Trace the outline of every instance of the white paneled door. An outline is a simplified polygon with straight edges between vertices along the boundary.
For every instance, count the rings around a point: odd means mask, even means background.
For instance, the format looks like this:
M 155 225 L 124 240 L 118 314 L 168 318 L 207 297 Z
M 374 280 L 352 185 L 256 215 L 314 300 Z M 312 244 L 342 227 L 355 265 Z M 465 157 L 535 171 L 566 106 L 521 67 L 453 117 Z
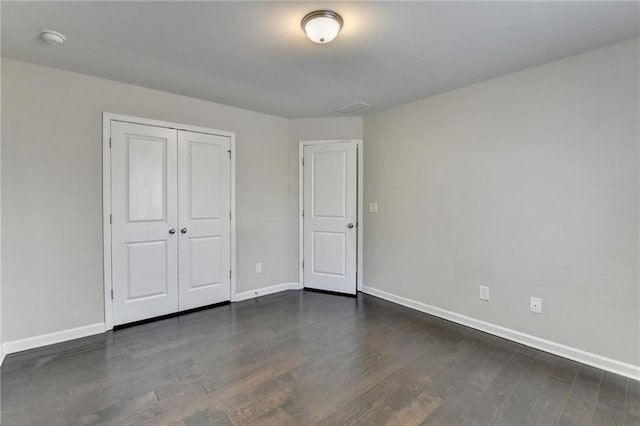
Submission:
M 120 122 L 111 122 L 112 149 L 112 258 L 113 318 L 116 325 L 176 312 L 178 308 L 178 236 L 176 229 L 178 225 L 177 214 L 177 132 L 171 129 Z
M 348 141 L 304 146 L 304 175 L 303 179 L 304 191 L 303 209 L 304 233 L 304 287 L 348 294 L 356 294 L 357 250 L 357 174 L 358 155 L 356 142 Z
M 183 131 L 178 131 L 178 156 L 179 238 L 179 309 L 184 310 L 230 300 L 230 258 L 229 254 L 230 240 L 230 165 L 229 157 L 230 137 Z
M 119 325 L 230 300 L 230 137 L 183 131 L 155 126 L 111 121 L 111 230 L 112 302 L 113 324 Z

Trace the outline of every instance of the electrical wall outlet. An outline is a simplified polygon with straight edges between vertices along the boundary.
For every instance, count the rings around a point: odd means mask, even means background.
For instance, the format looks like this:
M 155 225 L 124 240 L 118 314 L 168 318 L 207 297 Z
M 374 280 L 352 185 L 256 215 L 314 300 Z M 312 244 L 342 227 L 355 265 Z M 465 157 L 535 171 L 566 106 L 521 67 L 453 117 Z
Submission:
M 488 301 L 490 300 L 490 294 L 489 287 L 485 286 L 480 286 L 479 289 L 479 296 L 481 300 Z
M 260 263 L 256 263 L 255 270 L 256 273 L 262 273 L 262 263 L 258 262 Z
M 534 297 L 530 297 L 530 311 L 536 313 L 541 314 L 542 312 L 542 299 Z
M 378 203 L 376 202 L 369 202 L 368 205 L 368 212 L 371 213 L 378 213 Z

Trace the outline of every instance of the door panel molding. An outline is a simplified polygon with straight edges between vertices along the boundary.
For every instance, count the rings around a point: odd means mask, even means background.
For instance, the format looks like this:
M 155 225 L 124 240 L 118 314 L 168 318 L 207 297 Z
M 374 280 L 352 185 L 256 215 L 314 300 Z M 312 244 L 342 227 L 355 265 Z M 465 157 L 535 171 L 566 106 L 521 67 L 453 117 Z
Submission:
M 183 311 L 205 305 L 229 301 L 231 297 L 229 283 L 230 259 L 224 255 L 229 244 L 229 168 L 228 151 L 230 147 L 230 137 L 179 130 L 178 135 L 178 212 L 180 232 L 179 243 L 179 310 Z
M 230 195 L 229 205 L 231 213 L 230 222 L 230 257 L 229 262 L 232 273 L 229 285 L 231 302 L 237 300 L 236 290 L 236 194 L 235 188 L 236 184 L 235 173 L 236 168 L 235 133 L 208 128 L 126 115 L 103 112 L 102 119 L 102 170 L 103 192 L 102 196 L 103 208 L 103 279 L 104 301 L 104 331 L 113 329 L 113 314 L 112 285 L 113 281 L 112 258 L 112 192 L 111 183 L 112 179 L 111 166 L 111 122 L 117 122 L 158 127 L 216 136 L 221 136 L 229 138 L 230 150 Z
M 114 292 L 112 305 L 114 324 L 121 324 L 171 313 L 178 305 L 178 264 L 173 260 L 178 258 L 178 244 L 176 236 L 167 231 L 177 226 L 177 135 L 175 130 L 164 128 L 112 121 L 110 128 L 112 140 L 111 154 L 113 161 L 111 169 L 112 219 L 111 229 L 112 239 L 112 287 Z
M 364 213 L 363 206 L 363 139 L 334 139 L 332 140 L 299 140 L 299 147 L 298 169 L 299 181 L 299 210 L 298 214 L 299 224 L 299 242 L 298 265 L 299 287 L 304 289 L 304 271 L 303 267 L 305 242 L 304 237 L 305 226 L 304 219 L 304 196 L 305 192 L 304 183 L 304 166 L 309 166 L 309 163 L 303 166 L 304 148 L 307 146 L 338 143 L 355 143 L 357 147 L 357 247 L 356 254 L 357 258 L 356 265 L 357 276 L 356 283 L 356 291 L 362 291 L 363 285 L 363 258 L 362 254 L 363 242 L 363 217 Z M 311 265 L 305 265 L 305 267 L 311 267 Z M 307 214 L 312 214 L 312 212 L 307 212 Z

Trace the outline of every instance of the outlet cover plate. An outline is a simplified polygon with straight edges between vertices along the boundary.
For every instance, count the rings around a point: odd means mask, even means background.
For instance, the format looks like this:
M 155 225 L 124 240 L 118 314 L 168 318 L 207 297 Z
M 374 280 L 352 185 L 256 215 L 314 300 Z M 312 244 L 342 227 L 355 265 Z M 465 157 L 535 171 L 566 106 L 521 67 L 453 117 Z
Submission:
M 260 263 L 256 263 L 255 270 L 256 273 L 262 273 L 262 263 L 258 262 Z
M 530 297 L 530 311 L 536 313 L 541 314 L 542 312 L 542 299 L 534 297 Z

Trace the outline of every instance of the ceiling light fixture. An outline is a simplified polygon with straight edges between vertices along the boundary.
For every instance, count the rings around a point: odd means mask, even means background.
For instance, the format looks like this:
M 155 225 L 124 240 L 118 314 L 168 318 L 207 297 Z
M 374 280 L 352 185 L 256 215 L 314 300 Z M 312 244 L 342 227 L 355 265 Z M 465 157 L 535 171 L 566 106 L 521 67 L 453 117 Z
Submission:
M 45 29 L 41 31 L 40 35 L 43 40 L 47 43 L 53 45 L 59 45 L 63 44 L 66 39 L 64 35 L 59 32 L 52 30 Z
M 302 20 L 301 25 L 308 38 L 315 43 L 322 44 L 328 43 L 335 39 L 343 24 L 341 16 L 334 12 L 329 10 L 319 10 L 307 14 Z

